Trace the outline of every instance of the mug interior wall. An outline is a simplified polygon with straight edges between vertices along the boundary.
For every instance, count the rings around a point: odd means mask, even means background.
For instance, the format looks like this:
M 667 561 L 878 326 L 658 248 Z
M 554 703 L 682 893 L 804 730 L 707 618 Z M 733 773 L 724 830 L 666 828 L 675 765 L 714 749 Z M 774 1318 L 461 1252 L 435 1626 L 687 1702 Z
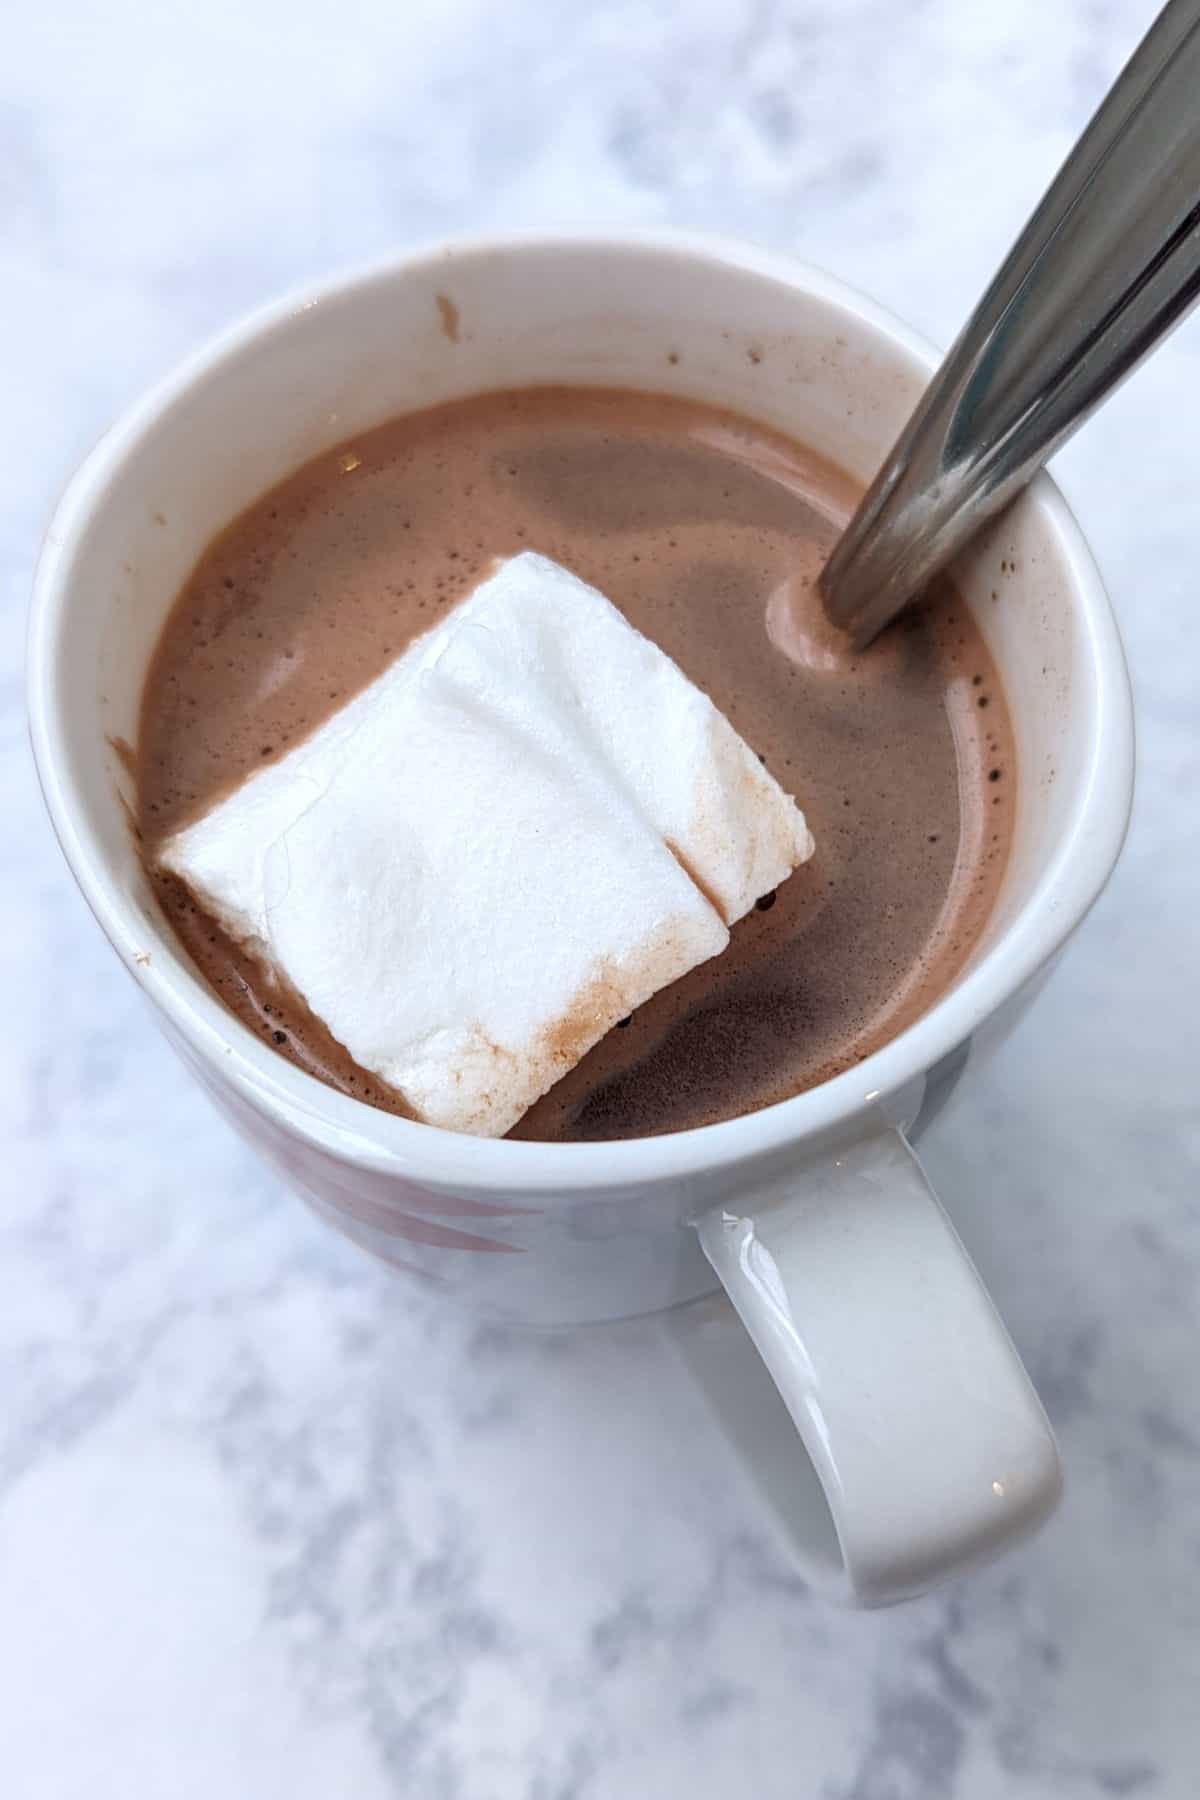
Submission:
M 263 332 L 240 333 L 181 400 L 127 430 L 130 442 L 71 548 L 73 608 L 59 627 L 76 638 L 75 655 L 57 658 L 69 777 L 83 812 L 82 830 L 138 905 L 163 954 L 178 955 L 149 900 L 127 826 L 128 780 L 115 744 L 134 741 L 143 674 L 167 609 L 208 540 L 244 505 L 309 457 L 400 412 L 490 388 L 537 382 L 625 385 L 718 403 L 786 431 L 866 481 L 910 409 L 927 374 L 923 359 L 829 300 L 758 272 L 660 247 L 634 246 L 614 257 L 604 246 L 530 246 L 518 253 L 476 250 L 431 258 L 294 308 Z M 1029 900 L 1049 847 L 1062 846 L 1079 803 L 1096 702 L 1073 608 L 1063 547 L 1048 511 L 1024 500 L 963 561 L 960 579 L 1004 679 L 1017 734 L 1021 804 L 1010 870 L 981 952 Z

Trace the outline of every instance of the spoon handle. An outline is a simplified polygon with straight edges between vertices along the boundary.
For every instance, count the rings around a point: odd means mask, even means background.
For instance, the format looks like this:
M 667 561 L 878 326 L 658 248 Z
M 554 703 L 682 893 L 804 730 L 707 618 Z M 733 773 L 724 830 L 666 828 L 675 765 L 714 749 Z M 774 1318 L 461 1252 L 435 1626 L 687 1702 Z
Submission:
M 1200 294 L 1200 0 L 1169 0 L 1095 114 L 939 369 L 831 555 L 820 582 L 827 614 L 862 642 L 869 641 L 1031 477 L 1050 455 L 1181 318 Z

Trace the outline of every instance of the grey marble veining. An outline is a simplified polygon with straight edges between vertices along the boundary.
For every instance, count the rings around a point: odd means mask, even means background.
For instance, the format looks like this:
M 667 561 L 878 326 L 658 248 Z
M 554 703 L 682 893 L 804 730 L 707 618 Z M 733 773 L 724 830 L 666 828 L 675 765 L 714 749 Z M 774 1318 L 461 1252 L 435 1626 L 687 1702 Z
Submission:
M 712 1426 L 661 1324 L 524 1339 L 436 1307 L 321 1230 L 236 1143 L 174 1064 L 70 886 L 41 815 L 24 740 L 20 680 L 24 610 L 36 542 L 58 486 L 108 420 L 203 335 L 296 279 L 432 234 L 518 222 L 673 223 L 746 234 L 825 263 L 946 340 L 1153 9 L 1141 0 L 1013 0 L 1003 9 L 957 0 L 601 0 L 406 0 L 262 0 L 160 8 L 63 0 L 6 16 L 0 90 L 0 391 L 5 399 L 0 500 L 0 1128 L 0 1788 L 16 1800 L 209 1800 L 210 1795 L 371 1800 L 613 1800 L 754 1793 L 764 1800 L 1187 1800 L 1200 1790 L 1200 764 L 1195 640 L 1200 448 L 1200 326 L 1187 326 L 1059 461 L 1117 598 L 1141 708 L 1140 786 L 1133 835 L 1120 873 L 1002 1061 L 937 1123 L 924 1154 L 1039 1383 L 1061 1438 L 1070 1487 L 1061 1514 L 1035 1543 L 990 1570 L 909 1608 L 863 1617 L 831 1612 L 794 1574 L 769 1512 Z

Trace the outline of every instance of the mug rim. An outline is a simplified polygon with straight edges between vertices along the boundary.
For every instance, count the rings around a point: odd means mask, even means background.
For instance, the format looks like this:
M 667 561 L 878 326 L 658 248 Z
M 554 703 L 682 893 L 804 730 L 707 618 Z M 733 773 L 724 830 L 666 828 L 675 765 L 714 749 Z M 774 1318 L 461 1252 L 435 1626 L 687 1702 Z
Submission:
M 69 483 L 52 516 L 36 570 L 28 638 L 27 699 L 33 753 L 47 809 L 66 860 L 98 922 L 124 963 L 176 1031 L 254 1105 L 286 1130 L 339 1157 L 419 1183 L 542 1193 L 678 1181 L 774 1153 L 842 1127 L 947 1055 L 1046 963 L 1085 916 L 1117 864 L 1131 809 L 1134 759 L 1132 700 L 1123 647 L 1108 595 L 1083 533 L 1057 485 L 1043 471 L 1015 504 L 1035 507 L 1055 542 L 1090 669 L 1097 704 L 1076 809 L 1034 892 L 1001 937 L 953 987 L 899 1034 L 853 1068 L 811 1089 L 738 1118 L 658 1136 L 596 1142 L 553 1143 L 473 1137 L 389 1114 L 327 1086 L 280 1056 L 230 1014 L 181 954 L 173 960 L 141 957 L 145 934 L 137 908 L 115 879 L 73 799 L 56 696 L 56 671 L 64 653 L 76 548 L 115 471 L 144 434 L 206 374 L 287 324 L 298 313 L 418 268 L 470 257 L 504 257 L 536 250 L 584 251 L 615 258 L 639 250 L 765 277 L 816 298 L 876 331 L 932 373 L 941 357 L 930 343 L 877 303 L 817 266 L 717 236 L 653 229 L 612 232 L 535 230 L 444 239 L 325 276 L 251 312 L 187 357 L 103 435 Z

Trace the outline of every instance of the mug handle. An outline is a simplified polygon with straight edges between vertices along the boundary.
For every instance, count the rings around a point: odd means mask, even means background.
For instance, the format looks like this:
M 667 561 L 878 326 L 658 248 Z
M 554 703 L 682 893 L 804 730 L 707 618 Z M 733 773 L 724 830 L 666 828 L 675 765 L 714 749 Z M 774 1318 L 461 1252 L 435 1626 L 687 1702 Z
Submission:
M 1048 1518 L 1061 1492 L 1061 1466 L 1048 1420 L 994 1306 L 910 1147 L 899 1131 L 882 1128 L 738 1202 L 719 1205 L 695 1221 L 701 1245 L 774 1381 L 825 1492 L 851 1603 L 872 1607 L 912 1596 L 992 1555 Z

